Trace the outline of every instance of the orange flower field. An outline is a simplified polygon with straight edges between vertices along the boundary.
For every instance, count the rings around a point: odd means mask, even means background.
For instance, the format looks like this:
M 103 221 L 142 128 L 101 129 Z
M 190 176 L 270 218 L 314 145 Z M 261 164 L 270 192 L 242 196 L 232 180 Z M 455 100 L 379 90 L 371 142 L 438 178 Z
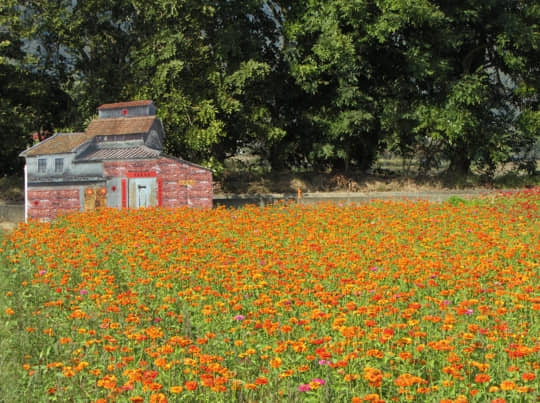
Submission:
M 10 391 L 21 402 L 388 402 L 399 401 L 452 402 L 530 402 L 539 400 L 540 356 L 540 213 L 540 188 L 494 195 L 471 200 L 439 203 L 376 201 L 359 205 L 287 205 L 205 210 L 192 209 L 102 210 L 65 216 L 52 223 L 25 223 L 0 242 L 2 341 L 0 396 Z

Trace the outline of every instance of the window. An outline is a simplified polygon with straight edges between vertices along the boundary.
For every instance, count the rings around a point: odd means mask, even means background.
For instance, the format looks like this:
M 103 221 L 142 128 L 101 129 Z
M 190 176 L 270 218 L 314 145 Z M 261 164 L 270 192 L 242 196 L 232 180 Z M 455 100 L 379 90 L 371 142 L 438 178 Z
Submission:
M 38 159 L 38 173 L 45 173 L 46 171 L 47 164 L 47 160 L 45 159 L 40 159 L 42 158 Z
M 56 173 L 60 173 L 63 172 L 63 168 L 64 162 L 63 158 L 56 158 L 55 161 L 55 171 Z

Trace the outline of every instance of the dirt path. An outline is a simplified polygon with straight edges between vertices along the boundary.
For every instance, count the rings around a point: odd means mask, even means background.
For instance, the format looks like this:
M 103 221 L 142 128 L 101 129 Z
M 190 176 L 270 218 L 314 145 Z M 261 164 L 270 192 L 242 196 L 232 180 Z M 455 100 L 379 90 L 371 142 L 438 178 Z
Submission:
M 16 228 L 17 224 L 18 223 L 12 222 L 11 222 L 4 221 L 0 222 L 0 234 L 3 232 L 8 232 L 12 231 Z
M 424 200 L 434 202 L 442 202 L 454 196 L 466 199 L 488 195 L 494 195 L 504 191 L 498 190 L 477 189 L 475 190 L 425 190 L 414 191 L 350 192 L 318 192 L 300 193 L 300 199 L 303 204 L 313 204 L 321 202 L 332 202 L 348 204 L 353 203 L 361 203 L 376 200 Z M 214 206 L 240 207 L 247 204 L 254 204 L 262 206 L 273 203 L 277 201 L 298 200 L 299 194 L 244 194 L 240 195 L 222 194 L 216 194 L 214 197 Z

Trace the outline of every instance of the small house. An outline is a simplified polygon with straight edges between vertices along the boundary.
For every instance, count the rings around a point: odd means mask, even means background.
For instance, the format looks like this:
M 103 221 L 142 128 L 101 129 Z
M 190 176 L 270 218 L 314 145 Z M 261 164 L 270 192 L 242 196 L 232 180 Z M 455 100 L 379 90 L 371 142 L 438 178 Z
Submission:
M 65 212 L 94 210 L 99 207 L 134 208 L 158 206 L 167 207 L 188 206 L 206 208 L 212 208 L 212 174 L 210 170 L 196 164 L 163 154 L 164 131 L 160 120 L 156 115 L 156 108 L 151 100 L 106 104 L 98 107 L 98 118 L 91 121 L 84 133 L 57 133 L 19 154 L 26 159 L 25 174 L 25 209 L 27 218 L 48 221 Z

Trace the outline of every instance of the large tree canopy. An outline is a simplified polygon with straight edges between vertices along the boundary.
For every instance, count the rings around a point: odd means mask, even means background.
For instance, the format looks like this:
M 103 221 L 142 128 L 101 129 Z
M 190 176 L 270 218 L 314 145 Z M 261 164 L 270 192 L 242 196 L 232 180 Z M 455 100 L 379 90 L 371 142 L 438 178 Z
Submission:
M 107 0 L 6 0 L 0 7 L 0 77 L 1 99 L 2 173 L 17 169 L 17 154 L 32 141 L 29 134 L 62 128 L 83 129 L 100 104 L 122 100 L 149 98 L 156 103 L 167 133 L 167 152 L 219 169 L 224 159 L 247 147 L 275 167 L 318 167 L 367 170 L 380 150 L 388 149 L 408 157 L 420 158 L 426 171 L 441 160 L 450 160 L 450 169 L 464 174 L 474 162 L 491 174 L 497 165 L 517 156 L 528 170 L 535 170 L 532 154 L 528 153 L 540 136 L 539 89 L 540 7 L 532 0 L 437 1 L 429 0 L 275 0 Z
M 21 9 L 16 0 L 6 0 L 0 7 L 0 138 L 1 142 L 0 151 L 0 174 L 16 174 L 22 171 L 22 162 L 17 155 L 33 141 L 33 136 L 40 138 L 53 131 L 55 123 L 61 125 L 69 121 L 70 97 L 62 90 L 58 78 L 40 67 L 38 60 L 30 49 L 34 44 L 23 39 L 30 36 L 21 18 Z
M 340 157 L 347 163 L 352 160 L 362 168 L 369 164 L 381 143 L 392 147 L 403 154 L 422 152 L 427 164 L 439 155 L 450 160 L 450 169 L 463 173 L 468 171 L 472 162 L 479 162 L 491 169 L 514 153 L 532 146 L 538 137 L 538 65 L 533 60 L 539 56 L 540 36 L 539 27 L 540 7 L 532 1 L 514 2 L 503 0 L 473 1 L 384 0 L 376 2 L 364 0 L 331 1 L 313 0 L 299 5 L 292 1 L 286 9 L 285 30 L 290 46 L 287 53 L 291 68 L 291 74 L 308 94 L 315 95 L 321 103 L 311 103 L 310 107 L 315 109 L 311 122 L 319 128 L 319 137 L 314 139 L 312 152 L 324 158 Z

